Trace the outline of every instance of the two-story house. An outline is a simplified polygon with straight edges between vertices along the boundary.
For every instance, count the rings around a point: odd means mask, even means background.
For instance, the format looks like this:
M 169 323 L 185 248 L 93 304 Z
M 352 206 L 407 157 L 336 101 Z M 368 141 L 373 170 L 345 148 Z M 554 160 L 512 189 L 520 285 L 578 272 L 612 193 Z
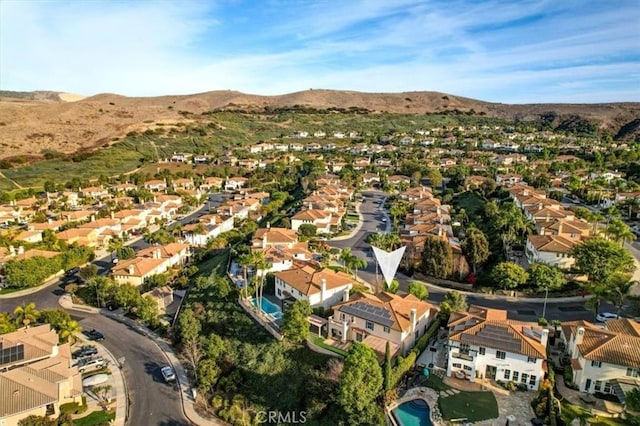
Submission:
M 392 354 L 398 353 L 406 354 L 426 331 L 436 315 L 437 310 L 428 303 L 420 300 L 411 294 L 401 296 L 385 292 L 377 294 L 357 293 L 350 298 L 348 291 L 345 291 L 341 302 L 333 306 L 334 313 L 329 320 L 329 336 L 343 342 L 352 341 L 361 342 L 369 346 L 380 354 L 384 354 L 388 341 Z
M 21 420 L 31 415 L 57 417 L 60 413 L 60 405 L 68 403 L 82 403 L 83 388 L 81 375 L 76 367 L 71 366 L 71 352 L 69 343 L 58 345 L 58 334 L 47 324 L 17 329 L 13 332 L 0 335 L 0 426 L 17 426 Z
M 353 277 L 345 273 L 336 271 L 326 268 L 319 268 L 306 262 L 297 262 L 297 267 L 287 270 L 274 273 L 276 297 L 282 300 L 292 297 L 297 300 L 307 300 L 312 307 L 322 307 L 326 309 L 343 299 L 343 291 L 347 291 L 352 288 L 354 281 Z
M 507 319 L 507 311 L 487 308 L 472 305 L 467 312 L 453 312 L 448 323 L 449 334 L 448 345 L 447 377 L 453 375 L 459 378 L 466 378 L 472 382 L 478 379 L 498 380 L 526 385 L 530 390 L 536 390 L 547 369 L 547 353 L 548 331 L 535 324 Z
M 322 234 L 327 234 L 331 232 L 332 217 L 332 213 L 333 212 L 315 209 L 307 209 L 295 214 L 291 219 L 291 226 L 292 230 L 297 231 L 301 225 L 306 224 L 314 225 L 317 229 L 317 233 Z
M 571 366 L 573 373 L 573 382 L 580 391 L 591 393 L 597 392 L 620 395 L 619 389 L 621 382 L 630 381 L 637 381 L 640 386 L 640 323 L 630 319 L 613 319 L 608 321 L 604 329 L 586 321 L 573 321 L 563 323 L 561 337 L 564 341 L 567 353 L 571 358 Z
M 539 262 L 565 269 L 571 268 L 575 262 L 573 255 L 573 248 L 581 241 L 578 239 L 573 239 L 558 235 L 528 235 L 525 250 L 526 257 L 529 263 Z

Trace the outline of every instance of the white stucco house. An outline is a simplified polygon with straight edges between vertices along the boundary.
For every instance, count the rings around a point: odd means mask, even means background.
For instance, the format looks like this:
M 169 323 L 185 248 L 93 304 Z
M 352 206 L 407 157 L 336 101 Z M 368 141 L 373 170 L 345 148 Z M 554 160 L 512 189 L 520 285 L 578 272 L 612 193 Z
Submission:
M 327 309 L 341 300 L 342 300 L 344 291 L 348 291 L 353 287 L 354 279 L 348 274 L 331 270 L 326 268 L 318 269 L 310 264 L 306 263 L 301 263 L 298 267 L 291 269 L 274 273 L 276 298 L 283 300 L 292 297 L 298 300 L 306 300 L 310 303 L 311 307 L 322 307 Z

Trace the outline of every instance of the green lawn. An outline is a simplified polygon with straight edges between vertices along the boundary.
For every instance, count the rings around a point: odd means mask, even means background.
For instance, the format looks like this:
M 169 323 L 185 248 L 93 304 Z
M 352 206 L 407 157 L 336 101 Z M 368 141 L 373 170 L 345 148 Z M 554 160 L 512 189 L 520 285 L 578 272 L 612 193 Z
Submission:
M 115 412 L 108 413 L 103 411 L 95 411 L 87 416 L 73 420 L 73 426 L 96 426 L 109 425 L 111 420 L 115 419 Z
M 454 206 L 464 208 L 469 218 L 478 217 L 482 215 L 486 201 L 480 197 L 477 193 L 469 191 L 456 195 L 453 199 Z
M 424 385 L 433 389 L 438 392 L 445 391 L 451 388 L 449 387 L 451 386 L 446 385 L 440 377 L 434 374 L 430 374 L 426 379 L 424 383 L 423 382 Z
M 464 419 L 469 422 L 477 422 L 495 418 L 499 415 L 497 402 L 492 392 L 462 392 L 443 398 L 439 398 L 438 402 L 442 415 L 445 420 Z
M 229 250 L 225 250 L 213 256 L 198 264 L 198 274 L 201 275 L 208 276 L 214 272 L 218 275 L 226 275 L 226 270 L 229 259 Z
M 347 352 L 338 348 L 336 348 L 332 346 L 325 343 L 323 338 L 315 335 L 314 335 L 309 337 L 309 338 L 315 345 L 323 348 L 333 352 L 344 357 L 348 356 L 347 355 Z

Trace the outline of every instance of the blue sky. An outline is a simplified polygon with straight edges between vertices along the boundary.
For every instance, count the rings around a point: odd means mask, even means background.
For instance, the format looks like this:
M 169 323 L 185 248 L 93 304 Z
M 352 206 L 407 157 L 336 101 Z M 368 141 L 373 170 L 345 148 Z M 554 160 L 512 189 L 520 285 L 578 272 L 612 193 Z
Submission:
M 437 91 L 489 101 L 511 103 L 640 101 L 640 9 L 638 0 L 486 0 L 332 0 L 92 1 L 57 1 L 1 0 L 0 5 L 0 89 L 5 90 L 53 90 L 89 95 L 107 92 L 131 96 L 149 96 L 192 93 L 228 89 L 257 94 L 272 95 L 319 88 L 372 92 Z

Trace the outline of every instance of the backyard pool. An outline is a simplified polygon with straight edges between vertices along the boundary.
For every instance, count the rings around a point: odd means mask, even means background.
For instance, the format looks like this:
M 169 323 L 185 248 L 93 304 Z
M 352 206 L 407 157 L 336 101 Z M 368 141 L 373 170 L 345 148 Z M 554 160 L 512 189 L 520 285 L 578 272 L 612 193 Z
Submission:
M 275 319 L 281 319 L 283 314 L 279 306 L 278 306 L 267 299 L 263 297 L 262 299 L 261 308 L 262 312 L 273 317 Z M 257 306 L 258 302 L 256 298 L 252 299 L 253 306 Z
M 415 399 L 406 402 L 393 409 L 392 412 L 399 426 L 432 426 L 432 423 L 430 419 L 430 409 L 427 403 L 422 399 Z

